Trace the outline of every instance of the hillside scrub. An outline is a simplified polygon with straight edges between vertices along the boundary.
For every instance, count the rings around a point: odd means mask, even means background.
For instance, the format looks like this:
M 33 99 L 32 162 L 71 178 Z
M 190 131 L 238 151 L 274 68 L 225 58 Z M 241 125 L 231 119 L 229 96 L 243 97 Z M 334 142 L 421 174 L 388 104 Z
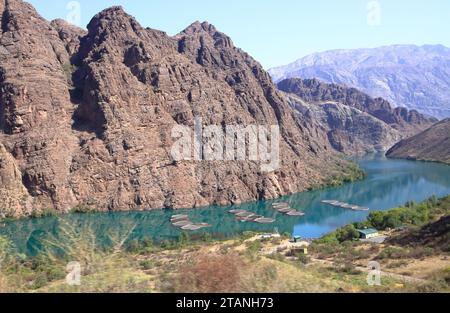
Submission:
M 402 226 L 413 227 L 421 227 L 428 223 L 438 220 L 439 218 L 450 214 L 450 195 L 439 199 L 434 196 L 420 203 L 411 202 L 407 202 L 404 206 L 386 211 L 375 211 L 370 213 L 366 221 L 358 223 L 349 224 L 330 233 L 315 241 L 316 243 L 321 244 L 340 243 L 357 239 L 359 237 L 357 229 L 370 228 L 374 228 L 378 230 L 384 230 L 397 228 Z
M 385 268 L 393 269 L 405 266 L 411 261 L 434 257 L 440 251 L 423 245 L 418 247 L 369 244 L 353 240 L 357 237 L 356 229 L 363 226 L 374 227 L 371 223 L 382 223 L 398 219 L 400 225 L 412 225 L 418 228 L 424 224 L 438 219 L 448 213 L 449 196 L 441 199 L 432 198 L 419 204 L 409 203 L 403 207 L 371 216 L 366 222 L 350 224 L 313 242 L 309 249 L 310 255 L 290 258 L 278 253 L 265 256 L 264 251 L 273 241 L 254 241 L 258 233 L 247 232 L 238 237 L 221 241 L 205 236 L 197 239 L 185 234 L 175 241 L 156 243 L 149 239 L 141 241 L 129 240 L 125 243 L 133 229 L 133 225 L 121 232 L 110 236 L 112 245 L 108 248 L 98 249 L 94 233 L 88 228 L 76 231 L 68 225 L 63 226 L 58 239 L 45 241 L 45 247 L 36 258 L 19 254 L 6 238 L 0 238 L 0 292 L 180 292 L 247 292 L 354 291 L 373 291 L 365 286 L 365 273 L 360 273 L 356 267 L 370 259 L 393 265 Z M 428 283 L 421 286 L 404 286 L 408 290 L 447 290 L 448 272 L 442 269 L 442 276 L 431 277 Z M 81 286 L 71 286 L 66 283 L 67 265 L 71 260 L 81 264 Z M 336 265 L 323 266 L 314 259 L 328 259 Z M 389 281 L 380 290 L 385 291 L 392 290 L 394 282 Z

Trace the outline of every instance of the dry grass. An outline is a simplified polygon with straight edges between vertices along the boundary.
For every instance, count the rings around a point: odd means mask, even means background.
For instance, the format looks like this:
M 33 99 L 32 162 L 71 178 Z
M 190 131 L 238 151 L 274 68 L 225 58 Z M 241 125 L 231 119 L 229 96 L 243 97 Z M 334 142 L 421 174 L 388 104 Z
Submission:
M 183 264 L 179 267 L 178 272 L 174 280 L 174 292 L 181 292 L 198 293 L 238 292 L 242 274 L 245 266 L 242 258 L 238 254 L 234 254 L 222 255 L 218 254 L 214 255 L 195 255 L 187 263 Z
M 9 288 L 6 277 L 0 271 L 0 293 L 6 293 L 10 291 Z
M 4 272 L 4 267 L 6 263 L 6 260 L 8 256 L 10 248 L 9 243 L 6 239 L 0 237 L 0 293 L 5 293 L 10 291 L 10 288 L 7 277 L 3 272 Z
M 429 283 L 418 286 L 401 283 L 392 279 L 383 279 L 380 287 L 368 287 L 365 272 L 348 271 L 314 260 L 306 265 L 301 263 L 298 258 L 287 258 L 276 252 L 268 256 L 269 251 L 276 251 L 276 243 L 283 244 L 285 242 L 257 241 L 250 239 L 244 241 L 240 239 L 198 244 L 192 243 L 178 248 L 164 249 L 156 247 L 130 252 L 125 251 L 123 244 L 133 228 L 115 236 L 111 249 L 99 250 L 95 243 L 95 235 L 88 229 L 75 233 L 69 224 L 64 230 L 59 240 L 48 240 L 45 263 L 45 274 L 57 270 L 63 272 L 63 277 L 39 282 L 41 269 L 30 266 L 27 262 L 16 264 L 17 273 L 11 275 L 11 270 L 4 272 L 0 271 L 0 291 L 27 292 L 31 291 L 44 292 L 225 292 L 351 292 L 434 291 L 446 290 L 448 286 L 448 270 L 443 280 L 441 268 L 449 262 L 445 259 L 430 259 L 418 260 L 412 264 L 406 263 L 390 268 L 391 272 L 413 271 L 427 271 L 425 276 L 430 279 Z M 353 263 L 353 265 L 366 261 L 365 257 L 373 258 L 382 251 L 382 247 L 374 249 L 372 245 L 364 244 L 338 251 L 343 254 L 342 261 L 355 254 L 363 257 Z M 82 269 L 81 286 L 69 286 L 64 279 L 66 264 L 71 261 L 80 262 Z M 63 257 L 54 251 L 64 251 Z M 360 253 L 361 249 L 371 253 Z M 430 265 L 437 265 L 431 269 Z

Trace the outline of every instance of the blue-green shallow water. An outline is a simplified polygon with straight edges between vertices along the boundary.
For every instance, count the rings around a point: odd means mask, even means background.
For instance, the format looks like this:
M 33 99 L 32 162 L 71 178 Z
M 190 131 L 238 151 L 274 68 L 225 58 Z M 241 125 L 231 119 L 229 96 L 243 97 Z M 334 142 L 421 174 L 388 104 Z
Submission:
M 19 251 L 34 254 L 43 239 L 57 236 L 60 223 L 67 223 L 80 230 L 90 227 L 97 235 L 101 243 L 107 244 L 106 234 L 111 232 L 124 234 L 134 226 L 135 227 L 128 240 L 151 238 L 157 241 L 178 238 L 181 232 L 170 224 L 169 219 L 171 215 L 185 213 L 195 222 L 207 222 L 213 226 L 196 233 L 210 232 L 214 237 L 228 237 L 247 231 L 272 231 L 287 232 L 307 238 L 316 238 L 347 223 L 364 220 L 368 213 L 337 208 L 323 204 L 319 201 L 326 199 L 333 199 L 368 207 L 372 210 L 384 210 L 401 205 L 410 200 L 421 201 L 433 195 L 440 196 L 450 194 L 450 165 L 402 160 L 390 160 L 383 157 L 373 155 L 357 161 L 367 174 L 367 179 L 335 188 L 307 192 L 285 197 L 275 201 L 287 201 L 294 208 L 304 211 L 306 215 L 302 217 L 289 217 L 276 212 L 271 207 L 272 201 L 264 201 L 224 207 L 211 206 L 203 209 L 172 211 L 162 211 L 79 214 L 72 214 L 60 217 L 50 217 L 6 222 L 4 227 L 0 228 L 0 234 L 10 238 Z M 262 215 L 277 218 L 275 223 L 266 225 L 236 221 L 234 216 L 227 211 L 233 208 L 242 208 Z

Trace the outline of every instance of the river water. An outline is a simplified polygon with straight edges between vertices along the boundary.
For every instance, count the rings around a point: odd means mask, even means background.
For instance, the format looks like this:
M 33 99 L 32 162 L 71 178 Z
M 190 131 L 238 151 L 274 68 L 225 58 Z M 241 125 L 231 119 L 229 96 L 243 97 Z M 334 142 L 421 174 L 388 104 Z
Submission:
M 404 160 L 391 160 L 379 155 L 371 155 L 355 161 L 368 173 L 365 180 L 333 188 L 305 192 L 284 197 L 275 201 L 263 201 L 223 207 L 214 206 L 198 209 L 176 211 L 162 210 L 142 212 L 129 212 L 74 214 L 57 217 L 49 217 L 8 221 L 0 229 L 0 235 L 8 237 L 21 253 L 37 254 L 46 240 L 58 240 L 61 230 L 61 226 L 74 232 L 90 232 L 96 236 L 100 244 L 108 245 L 111 241 L 108 234 L 113 233 L 115 238 L 126 237 L 130 240 L 150 238 L 155 241 L 177 239 L 182 232 L 169 223 L 170 216 L 174 214 L 188 214 L 192 222 L 208 222 L 212 227 L 192 233 L 193 236 L 202 236 L 206 232 L 217 238 L 223 238 L 247 231 L 270 231 L 286 232 L 308 238 L 316 238 L 350 222 L 363 221 L 369 212 L 347 210 L 322 204 L 321 200 L 336 200 L 367 207 L 371 210 L 384 210 L 402 205 L 408 201 L 421 201 L 433 195 L 440 196 L 450 194 L 450 166 L 441 164 Z M 227 212 L 231 209 L 245 209 L 269 217 L 275 218 L 276 222 L 272 224 L 262 224 L 236 221 L 234 215 Z M 271 204 L 277 201 L 289 202 L 291 206 L 307 214 L 301 217 L 288 217 L 273 210 Z

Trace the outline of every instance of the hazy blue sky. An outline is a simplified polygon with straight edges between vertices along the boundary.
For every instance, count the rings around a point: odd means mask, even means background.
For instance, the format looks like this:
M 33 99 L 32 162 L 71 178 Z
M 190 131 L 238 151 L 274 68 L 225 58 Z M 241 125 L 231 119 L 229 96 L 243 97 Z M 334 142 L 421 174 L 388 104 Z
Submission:
M 392 44 L 442 44 L 450 47 L 450 0 L 282 0 L 229 0 L 223 1 L 201 0 L 79 0 L 81 25 L 85 27 L 94 14 L 111 5 L 121 5 L 144 26 L 162 30 L 172 35 L 177 33 L 196 20 L 207 20 L 232 38 L 236 46 L 241 47 L 262 63 L 265 68 L 286 64 L 310 53 L 332 49 L 373 47 Z M 70 11 L 67 7 L 70 1 L 40 0 L 29 0 L 45 18 L 49 19 L 70 17 Z

